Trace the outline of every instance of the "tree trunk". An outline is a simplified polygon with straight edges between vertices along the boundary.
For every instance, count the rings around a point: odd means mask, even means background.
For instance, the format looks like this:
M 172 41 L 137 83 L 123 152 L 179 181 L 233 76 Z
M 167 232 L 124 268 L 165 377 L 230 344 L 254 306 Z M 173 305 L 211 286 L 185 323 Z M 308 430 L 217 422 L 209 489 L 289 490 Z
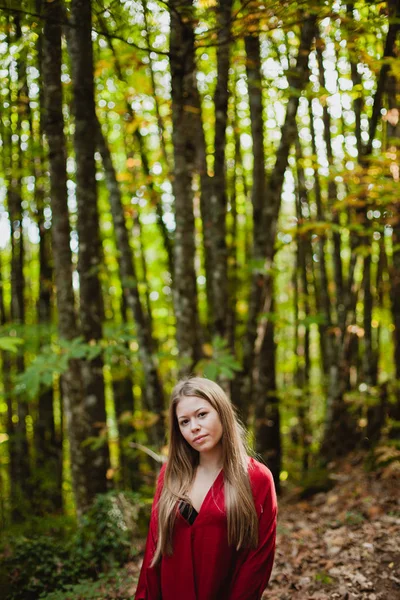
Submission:
M 78 211 L 77 228 L 79 243 L 78 265 L 80 302 L 79 311 L 82 334 L 87 343 L 100 342 L 102 335 L 103 303 L 100 279 L 101 260 L 102 256 L 97 201 L 96 170 L 94 157 L 96 146 L 96 121 L 94 100 L 93 55 L 91 35 L 91 0 L 72 0 L 68 46 L 71 59 L 73 92 L 73 110 L 75 121 L 74 143 L 76 162 L 76 194 Z M 87 420 L 86 427 L 86 439 L 79 439 L 82 456 L 87 472 L 87 498 L 89 503 L 97 493 L 105 492 L 108 487 L 106 475 L 109 468 L 109 451 L 106 430 L 106 415 L 102 357 L 99 355 L 95 358 L 82 361 L 81 370 L 84 395 L 83 401 Z
M 264 168 L 264 153 L 262 135 L 263 128 L 259 39 L 255 36 L 246 39 L 247 65 L 254 157 L 253 180 L 256 190 L 252 192 L 253 206 L 254 237 L 253 244 L 253 259 L 256 265 L 253 271 L 249 301 L 247 329 L 243 345 L 243 368 L 238 377 L 235 387 L 235 398 L 243 417 L 247 416 L 252 387 L 252 372 L 255 359 L 255 343 L 260 334 L 265 335 L 269 330 L 268 326 L 258 331 L 257 321 L 260 311 L 266 312 L 265 307 L 271 306 L 272 301 L 267 292 L 272 293 L 272 286 L 269 280 L 273 260 L 276 228 L 280 207 L 282 187 L 290 149 L 296 135 L 296 116 L 300 93 L 308 79 L 308 59 L 311 47 L 316 32 L 315 17 L 306 18 L 302 28 L 296 68 L 287 75 L 290 87 L 295 90 L 288 101 L 285 121 L 283 125 L 275 165 L 268 182 L 265 181 Z M 270 353 L 264 356 L 262 368 L 266 370 L 266 357 L 271 359 L 270 369 L 275 368 L 275 362 L 272 358 L 273 348 Z M 257 341 L 258 348 L 264 348 L 262 338 Z
M 277 491 L 280 491 L 280 476 L 282 457 L 280 430 L 280 421 L 279 400 L 276 382 L 276 346 L 274 338 L 274 319 L 266 319 L 265 328 L 261 337 L 262 342 L 258 354 L 256 375 L 254 389 L 255 403 L 255 419 L 254 424 L 256 435 L 256 451 L 262 458 L 271 470 Z M 267 295 L 272 299 L 269 309 L 272 314 L 274 310 L 273 289 Z M 271 287 L 273 284 L 272 279 L 270 279 Z
M 332 233 L 333 245 L 334 248 L 333 253 L 334 277 L 335 281 L 335 302 L 337 322 L 342 322 L 343 318 L 342 314 L 344 309 L 343 300 L 344 287 L 343 280 L 343 268 L 341 254 L 341 238 L 338 230 L 339 222 L 339 211 L 333 207 L 338 197 L 338 189 L 331 174 L 328 183 L 328 207 L 332 213 L 332 222 L 334 226 Z M 323 103 L 323 110 L 324 139 L 325 143 L 330 172 L 332 171 L 334 161 L 331 140 L 331 119 L 327 103 Z M 321 88 L 326 88 L 325 73 L 323 64 L 322 45 L 321 38 L 317 37 L 316 50 L 319 72 L 319 80 Z
M 17 60 L 18 85 L 17 98 L 17 120 L 15 133 L 18 140 L 17 145 L 11 149 L 10 163 L 11 167 L 8 185 L 8 206 L 10 222 L 11 250 L 11 321 L 21 326 L 25 324 L 25 308 L 24 293 L 25 289 L 24 266 L 24 235 L 22 221 L 23 217 L 22 202 L 22 180 L 23 158 L 21 146 L 22 122 L 26 119 L 28 102 L 28 92 L 26 74 L 25 53 L 21 52 Z M 13 519 L 17 521 L 24 519 L 31 497 L 29 448 L 26 427 L 26 419 L 28 415 L 28 407 L 27 398 L 19 396 L 17 402 L 17 413 L 13 428 L 13 437 L 9 440 L 10 454 L 14 454 L 11 460 L 14 470 L 11 486 L 12 507 Z M 22 373 L 25 368 L 24 354 L 20 351 L 16 359 L 16 373 Z M 14 18 L 15 26 L 15 38 L 19 43 L 22 36 L 20 20 L 18 16 Z M 12 160 L 15 153 L 18 157 L 16 161 Z
M 390 267 L 391 295 L 391 302 L 394 327 L 393 335 L 394 345 L 394 353 L 395 371 L 397 383 L 395 391 L 396 402 L 390 408 L 390 416 L 394 421 L 394 425 L 391 432 L 391 438 L 400 439 L 400 325 L 400 225 L 399 206 L 397 202 L 393 208 L 393 212 L 395 219 L 393 226 L 392 242 L 393 250 L 392 262 Z M 400 81 L 393 76 L 388 78 L 388 110 L 389 114 L 394 116 L 388 122 L 387 129 L 388 149 L 392 155 L 396 156 L 397 160 L 392 162 L 392 171 L 390 175 L 395 179 L 397 174 L 397 182 L 398 180 L 399 149 L 400 131 L 399 113 L 400 107 Z
M 35 425 L 36 464 L 42 473 L 40 481 L 35 490 L 35 510 L 41 514 L 47 511 L 53 512 L 62 510 L 62 429 L 57 432 L 54 416 L 54 398 L 53 387 L 41 389 L 39 394 L 37 420 Z M 44 172 L 46 167 L 44 163 L 43 140 L 43 125 L 42 116 L 44 105 L 42 90 L 38 99 L 40 108 L 38 116 L 39 120 L 37 147 L 34 158 L 35 192 L 36 217 L 39 233 L 39 295 L 37 305 L 38 322 L 41 328 L 40 341 L 41 345 L 49 344 L 50 338 L 49 333 L 45 330 L 51 326 L 53 271 L 51 260 L 52 251 L 51 244 L 51 232 L 45 225 L 44 211 L 47 204 L 44 183 Z M 43 58 L 42 54 L 43 34 L 39 32 L 37 41 L 38 69 L 40 76 L 39 86 L 41 91 L 43 84 L 41 75 Z M 31 141 L 35 140 L 35 134 L 31 117 Z M 41 11 L 41 0 L 37 0 L 36 7 L 39 15 Z M 43 490 L 43 483 L 46 487 L 45 494 Z
M 124 356 L 113 356 L 111 368 L 113 393 L 115 412 L 118 429 L 119 463 L 120 467 L 119 485 L 121 489 L 125 489 L 138 490 L 141 483 L 142 483 L 139 468 L 139 458 L 136 451 L 130 447 L 131 442 L 135 441 L 136 435 L 134 426 L 132 424 L 132 418 L 135 408 L 135 400 L 133 392 L 133 379 L 131 362 Z M 121 300 L 121 314 L 123 323 L 127 324 L 127 307 L 124 295 Z M 127 350 L 129 344 L 126 344 Z
M 61 339 L 72 340 L 78 335 L 72 279 L 72 265 L 70 245 L 70 231 L 67 196 L 66 153 L 62 105 L 61 66 L 62 59 L 61 48 L 61 23 L 63 19 L 63 12 L 60 0 L 55 0 L 51 3 L 45 3 L 43 8 L 45 20 L 43 40 L 43 77 L 45 110 L 44 129 L 49 145 L 50 182 L 52 219 L 52 237 L 54 257 L 54 268 L 57 294 L 58 326 Z M 91 437 L 97 437 L 98 431 L 93 425 L 101 419 L 103 415 L 96 415 L 95 420 L 87 404 L 94 400 L 93 406 L 97 405 L 97 398 L 93 393 L 93 398 L 88 395 L 87 380 L 85 376 L 90 369 L 90 365 L 77 360 L 70 360 L 68 369 L 61 378 L 62 394 L 70 448 L 72 479 L 77 512 L 79 518 L 87 510 L 97 492 L 106 490 L 103 455 L 98 456 L 89 449 L 86 441 Z M 80 30 L 76 28 L 74 36 L 79 36 Z M 83 123 L 77 122 L 78 132 Z M 84 333 L 88 333 L 87 322 Z M 85 19 L 84 10 L 81 18 Z M 100 452 L 104 454 L 104 446 Z
M 319 283 L 318 288 L 320 305 L 325 322 L 321 324 L 319 328 L 322 362 L 324 375 L 328 375 L 330 362 L 332 358 L 330 351 L 331 345 L 328 340 L 332 335 L 332 327 L 331 300 L 329 293 L 329 284 L 325 254 L 326 238 L 326 230 L 322 230 L 322 225 L 325 221 L 326 217 L 322 202 L 321 188 L 319 174 L 317 164 L 314 169 L 315 191 L 315 199 L 317 211 L 317 219 L 320 225 L 321 229 L 318 233 Z M 317 150 L 312 103 L 310 102 L 309 106 L 311 143 L 313 156 L 318 156 Z
M 218 29 L 217 62 L 217 82 L 214 96 L 215 114 L 214 163 L 213 192 L 211 199 L 212 220 L 213 224 L 212 231 L 212 246 L 213 268 L 210 274 L 212 278 L 213 314 L 213 334 L 223 338 L 227 336 L 228 294 L 227 251 L 226 238 L 226 223 L 227 201 L 225 156 L 228 101 L 229 95 L 228 86 L 230 58 L 230 39 L 232 0 L 219 0 L 217 9 Z
M 249 302 L 247 328 L 246 335 L 243 341 L 243 369 L 236 379 L 236 383 L 233 387 L 233 400 L 239 411 L 242 419 L 246 423 L 248 418 L 252 393 L 252 373 L 254 357 L 254 344 L 257 333 L 257 316 L 260 309 L 262 284 L 264 276 L 262 271 L 265 258 L 265 249 L 262 213 L 266 190 L 264 140 L 263 132 L 264 128 L 261 71 L 260 44 L 258 36 L 249 37 L 245 37 L 246 56 L 246 70 L 248 86 L 253 147 L 253 182 L 251 195 L 253 211 L 253 248 L 252 259 L 257 265 L 253 270 Z
M 150 75 L 152 90 L 152 96 L 154 101 L 160 140 L 160 145 L 166 168 L 170 171 L 172 171 L 172 160 L 167 150 L 166 139 L 165 140 L 166 135 L 164 123 L 160 112 L 159 99 L 158 93 L 156 87 L 155 72 L 153 62 L 152 52 L 149 52 L 148 55 Z M 150 31 L 148 21 L 148 15 L 149 11 L 147 3 L 147 0 L 142 0 L 147 47 L 150 48 L 151 46 Z
M 66 161 L 66 153 L 62 107 L 61 62 L 62 64 L 61 35 L 62 5 L 60 0 L 55 0 L 51 3 L 45 2 L 43 6 L 44 25 L 43 36 L 42 63 L 43 93 L 44 110 L 43 115 L 43 127 L 49 149 L 50 191 L 52 218 L 52 241 L 59 335 L 61 339 L 71 340 L 78 335 L 75 314 L 75 305 L 72 281 L 72 265 L 70 243 L 70 230 L 68 208 Z M 78 360 L 70 361 L 68 369 L 61 379 L 61 386 L 64 408 L 67 419 L 68 434 L 75 426 L 76 420 L 80 421 L 82 398 L 80 366 Z M 75 443 L 70 443 L 70 449 L 73 483 L 78 514 L 82 513 L 87 506 L 82 489 L 85 484 L 84 473 L 81 473 L 80 452 Z M 74 441 L 73 433 L 69 438 Z
M 302 206 L 309 207 L 309 203 L 305 183 L 304 171 L 302 167 L 302 153 L 299 139 L 297 135 L 296 142 L 296 152 L 298 187 L 296 195 L 296 211 L 298 227 L 297 236 L 297 250 L 294 280 L 296 294 L 295 301 L 295 325 L 296 329 L 295 342 L 296 370 L 294 378 L 296 389 L 296 396 L 299 402 L 297 411 L 299 421 L 300 443 L 302 455 L 302 469 L 304 473 L 308 470 L 312 437 L 311 433 L 309 416 L 310 372 L 311 363 L 310 354 L 310 325 L 306 322 L 301 328 L 299 321 L 299 308 L 302 307 L 306 319 L 310 317 L 311 313 L 309 300 L 311 296 L 308 280 L 308 265 L 312 260 L 311 244 L 309 232 L 304 233 L 299 231 L 299 227 L 304 222 Z
M 284 176 L 288 162 L 289 151 L 296 138 L 296 115 L 299 102 L 300 92 L 308 79 L 308 58 L 316 31 L 315 17 L 311 17 L 305 20 L 301 33 L 297 64 L 294 71 L 288 77 L 290 87 L 295 88 L 294 93 L 289 99 L 285 121 L 281 133 L 281 138 L 274 169 L 268 182 L 262 210 L 262 222 L 266 232 L 262 238 L 267 269 L 271 268 L 273 263 L 276 229 L 279 213 Z M 257 329 L 257 336 L 254 347 L 256 361 L 255 366 L 259 381 L 265 380 L 265 384 L 271 387 L 256 389 L 255 408 L 257 416 L 259 406 L 263 401 L 265 418 L 269 424 L 270 436 L 264 435 L 262 429 L 255 426 L 256 443 L 260 453 L 268 453 L 271 457 L 269 462 L 275 478 L 275 483 L 279 489 L 279 471 L 281 463 L 280 421 L 279 410 L 279 399 L 276 393 L 276 367 L 275 346 L 273 336 L 274 325 L 271 318 L 265 326 L 261 325 Z M 261 308 L 264 313 L 272 312 L 274 304 L 272 274 L 268 273 L 264 278 L 261 300 L 256 315 Z M 257 348 L 261 349 L 257 357 Z
M 127 305 L 132 311 L 135 321 L 139 345 L 139 353 L 145 377 L 144 398 L 145 409 L 154 412 L 159 418 L 151 432 L 151 441 L 159 447 L 164 443 L 164 427 L 162 417 L 164 406 L 164 395 L 161 381 L 154 357 L 154 341 L 150 322 L 142 306 L 141 299 L 139 295 L 138 284 L 132 250 L 129 240 L 120 190 L 108 145 L 102 133 L 100 124 L 96 122 L 96 140 L 102 159 L 106 175 L 106 181 L 108 189 L 112 215 L 119 253 L 118 258 L 121 281 Z
M 195 228 L 193 208 L 192 176 L 194 171 L 197 152 L 195 144 L 198 139 L 198 120 L 194 119 L 201 112 L 195 79 L 194 42 L 192 7 L 190 0 L 173 0 L 170 4 L 171 27 L 170 44 L 171 89 L 172 105 L 173 131 L 172 137 L 174 150 L 173 190 L 175 199 L 175 217 L 176 225 L 175 234 L 173 291 L 177 341 L 180 359 L 180 374 L 189 374 L 201 355 L 195 262 Z M 209 217 L 202 213 L 205 250 L 206 271 L 209 272 L 207 262 L 210 262 L 208 244 Z
M 13 414 L 12 405 L 11 361 L 9 353 L 1 350 L 0 355 L 2 378 L 2 384 L 3 396 L 5 400 L 7 408 L 7 413 L 5 419 L 5 430 L 8 437 L 8 455 L 9 459 L 8 474 L 11 490 L 10 498 L 11 502 L 11 509 L 16 505 L 15 501 L 17 496 L 16 491 L 13 487 L 13 478 L 16 483 L 16 456 L 14 448 L 14 440 L 15 428 L 12 418 Z M 5 306 L 3 288 L 3 279 L 2 266 L 0 263 L 0 326 L 5 326 L 8 321 L 8 317 Z M 2 498 L 3 518 L 3 525 L 5 526 L 9 516 L 5 501 L 6 497 L 4 494 Z

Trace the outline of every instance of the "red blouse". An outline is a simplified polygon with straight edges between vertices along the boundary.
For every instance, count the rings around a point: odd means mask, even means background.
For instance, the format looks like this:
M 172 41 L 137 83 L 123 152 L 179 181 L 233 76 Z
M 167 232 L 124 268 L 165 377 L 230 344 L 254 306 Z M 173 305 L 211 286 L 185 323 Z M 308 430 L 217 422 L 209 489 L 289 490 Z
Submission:
M 273 479 L 269 469 L 251 457 L 248 470 L 256 509 L 259 520 L 259 543 L 256 549 L 237 550 L 228 544 L 227 533 L 227 523 L 224 498 L 224 485 L 223 471 L 220 472 L 207 494 L 196 518 L 191 526 L 178 510 L 175 524 L 172 556 L 164 556 L 158 564 L 151 569 L 150 564 L 155 551 L 158 531 L 157 524 L 157 504 L 163 485 L 165 465 L 161 468 L 152 510 L 149 530 L 142 567 L 135 598 L 137 600 L 259 600 L 269 580 L 272 569 L 275 547 L 277 505 Z

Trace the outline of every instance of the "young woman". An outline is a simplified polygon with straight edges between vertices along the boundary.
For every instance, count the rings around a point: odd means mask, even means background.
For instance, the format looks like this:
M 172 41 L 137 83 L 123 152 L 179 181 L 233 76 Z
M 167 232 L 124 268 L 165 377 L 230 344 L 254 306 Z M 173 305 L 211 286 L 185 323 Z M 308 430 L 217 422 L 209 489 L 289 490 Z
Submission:
M 206 379 L 195 377 L 177 383 L 173 391 L 170 409 L 170 441 L 168 462 L 162 468 L 158 480 L 143 563 L 136 593 L 136 600 L 259 600 L 269 580 L 274 558 L 277 508 L 273 479 L 268 468 L 247 455 L 243 437 L 243 431 L 236 419 L 233 407 L 223 390 L 215 383 Z

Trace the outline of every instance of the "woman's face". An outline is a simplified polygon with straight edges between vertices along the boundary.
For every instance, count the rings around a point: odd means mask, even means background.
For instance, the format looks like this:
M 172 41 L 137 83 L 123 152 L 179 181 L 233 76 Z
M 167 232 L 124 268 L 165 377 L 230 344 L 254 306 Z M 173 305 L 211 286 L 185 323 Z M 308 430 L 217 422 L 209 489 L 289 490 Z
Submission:
M 223 431 L 221 422 L 217 412 L 208 401 L 198 397 L 191 396 L 181 398 L 176 407 L 176 416 L 181 434 L 191 447 L 201 453 L 212 451 L 220 443 Z

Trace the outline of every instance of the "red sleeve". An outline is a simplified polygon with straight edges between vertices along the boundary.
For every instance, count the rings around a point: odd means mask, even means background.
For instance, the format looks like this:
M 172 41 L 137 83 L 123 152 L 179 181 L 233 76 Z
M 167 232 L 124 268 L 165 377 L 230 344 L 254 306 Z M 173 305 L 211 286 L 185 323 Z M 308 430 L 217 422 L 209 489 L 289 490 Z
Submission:
M 150 566 L 156 548 L 158 535 L 158 501 L 160 497 L 163 485 L 165 469 L 166 465 L 163 465 L 160 472 L 157 483 L 156 490 L 152 507 L 150 521 L 149 530 L 147 538 L 144 556 L 135 597 L 135 600 L 162 600 L 160 575 L 161 565 L 160 561 L 153 567 Z
M 271 472 L 261 464 L 262 469 L 254 476 L 253 494 L 257 512 L 259 516 L 259 542 L 256 549 L 239 552 L 239 557 L 234 572 L 229 596 L 229 600 L 259 600 L 268 583 L 272 569 L 275 550 L 277 505 L 274 483 Z

